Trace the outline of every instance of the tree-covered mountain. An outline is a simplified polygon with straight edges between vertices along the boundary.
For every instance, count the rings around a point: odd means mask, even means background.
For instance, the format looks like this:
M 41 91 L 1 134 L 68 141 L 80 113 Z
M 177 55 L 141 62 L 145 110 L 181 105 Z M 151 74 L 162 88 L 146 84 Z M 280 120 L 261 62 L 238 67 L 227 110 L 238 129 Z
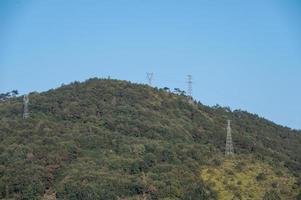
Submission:
M 240 110 L 231 111 L 230 109 L 219 106 L 210 107 L 197 102 L 191 103 L 185 95 L 177 89 L 177 94 L 170 92 L 168 88 L 160 89 L 123 81 L 93 78 L 82 83 L 77 82 L 41 93 L 30 93 L 29 118 L 23 119 L 23 97 L 11 97 L 0 102 L 0 199 L 101 199 L 106 200 L 129 199 L 162 199 L 166 200 L 177 199 L 185 200 L 228 199 L 301 199 L 301 132 L 280 126 L 256 115 Z M 235 152 L 235 158 L 225 158 L 224 153 L 226 137 L 226 123 L 228 119 L 232 122 L 233 140 Z

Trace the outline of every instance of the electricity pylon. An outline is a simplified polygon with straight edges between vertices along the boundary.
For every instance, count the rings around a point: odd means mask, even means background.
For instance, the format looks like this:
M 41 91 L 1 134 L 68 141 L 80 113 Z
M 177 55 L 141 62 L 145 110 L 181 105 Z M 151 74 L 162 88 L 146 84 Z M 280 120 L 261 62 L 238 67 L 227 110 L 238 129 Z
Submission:
M 154 73 L 147 73 L 147 77 L 148 83 L 151 87 L 152 86 L 152 82 L 154 75 Z
M 28 95 L 24 95 L 23 100 L 24 105 L 22 106 L 24 106 L 23 117 L 25 119 L 27 119 L 29 116 L 29 111 L 28 107 L 29 101 L 29 96 Z
M 192 75 L 187 75 L 188 80 L 187 81 L 188 86 L 187 89 L 187 95 L 188 103 L 192 104 L 194 103 L 192 95 L 192 86 L 193 82 L 192 79 Z
M 232 137 L 231 131 L 232 133 L 231 126 L 231 122 L 232 121 L 228 120 L 227 129 L 226 147 L 225 151 L 225 155 L 228 156 L 234 156 L 234 151 Z
M 188 81 L 187 80 L 188 86 L 187 95 L 192 98 L 192 82 L 193 84 L 192 79 L 192 75 L 187 75 Z

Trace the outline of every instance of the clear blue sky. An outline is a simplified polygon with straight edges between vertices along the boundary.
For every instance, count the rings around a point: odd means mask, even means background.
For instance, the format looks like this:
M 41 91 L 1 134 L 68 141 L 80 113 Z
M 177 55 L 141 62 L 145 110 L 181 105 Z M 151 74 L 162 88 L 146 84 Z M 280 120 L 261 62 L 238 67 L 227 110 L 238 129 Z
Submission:
M 175 0 L 63 0 L 0 0 L 0 93 L 17 89 L 23 94 L 32 91 L 44 91 L 75 80 L 82 81 L 91 77 L 111 77 L 141 83 L 147 82 L 145 72 L 155 72 L 154 84 L 159 87 L 181 88 L 186 89 L 185 79 L 187 74 L 192 74 L 194 79 L 193 92 L 195 98 L 208 105 L 218 104 L 236 109 L 240 108 L 260 115 L 277 123 L 301 130 L 301 22 L 301 1 L 295 0 L 189 0 L 185 1 Z

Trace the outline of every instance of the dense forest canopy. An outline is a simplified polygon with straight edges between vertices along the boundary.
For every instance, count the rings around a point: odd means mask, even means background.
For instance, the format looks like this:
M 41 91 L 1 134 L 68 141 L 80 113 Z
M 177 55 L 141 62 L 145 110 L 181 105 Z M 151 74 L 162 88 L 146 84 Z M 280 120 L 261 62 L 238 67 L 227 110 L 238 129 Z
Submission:
M 2 97 L 0 104 L 0 199 L 127 199 L 182 199 L 186 200 L 213 199 L 222 199 L 216 187 L 223 188 L 228 196 L 233 194 L 234 199 L 249 199 L 242 196 L 251 194 L 240 194 L 244 187 L 244 180 L 239 180 L 238 186 L 224 187 L 228 184 L 209 183 L 206 177 L 215 175 L 224 176 L 251 177 L 257 173 L 253 183 L 266 188 L 260 198 L 265 199 L 300 199 L 301 179 L 301 132 L 281 126 L 258 116 L 241 110 L 233 110 L 219 106 L 210 107 L 197 102 L 190 102 L 184 92 L 177 88 L 173 94 L 168 87 L 162 89 L 118 80 L 93 78 L 82 83 L 76 82 L 46 92 L 29 94 L 29 118 L 23 120 L 23 98 L 15 92 Z M 232 134 L 235 152 L 234 164 L 229 164 L 224 155 L 226 136 L 226 123 L 228 119 L 232 121 Z M 268 182 L 268 175 L 273 176 L 274 182 Z M 251 167 L 264 170 L 254 172 Z M 281 186 L 280 181 L 287 181 L 286 185 Z M 245 166 L 250 166 L 249 171 Z

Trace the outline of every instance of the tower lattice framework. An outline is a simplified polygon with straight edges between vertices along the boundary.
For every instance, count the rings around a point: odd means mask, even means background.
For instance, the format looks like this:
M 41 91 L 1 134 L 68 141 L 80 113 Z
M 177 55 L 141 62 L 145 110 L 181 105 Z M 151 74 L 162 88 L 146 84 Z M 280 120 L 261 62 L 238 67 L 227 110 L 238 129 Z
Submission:
M 23 100 L 24 105 L 23 118 L 26 119 L 29 117 L 29 111 L 28 107 L 29 101 L 29 96 L 28 95 L 24 95 Z
M 234 155 L 234 151 L 232 137 L 231 122 L 232 121 L 228 120 L 227 125 L 227 133 L 226 144 L 225 155 L 228 156 L 232 156 Z
M 148 83 L 151 87 L 152 86 L 153 76 L 154 78 L 154 73 L 147 73 L 147 77 Z
M 187 94 L 191 99 L 192 97 L 192 83 L 193 83 L 192 79 L 192 75 L 187 75 L 187 82 L 188 86 L 187 90 Z

